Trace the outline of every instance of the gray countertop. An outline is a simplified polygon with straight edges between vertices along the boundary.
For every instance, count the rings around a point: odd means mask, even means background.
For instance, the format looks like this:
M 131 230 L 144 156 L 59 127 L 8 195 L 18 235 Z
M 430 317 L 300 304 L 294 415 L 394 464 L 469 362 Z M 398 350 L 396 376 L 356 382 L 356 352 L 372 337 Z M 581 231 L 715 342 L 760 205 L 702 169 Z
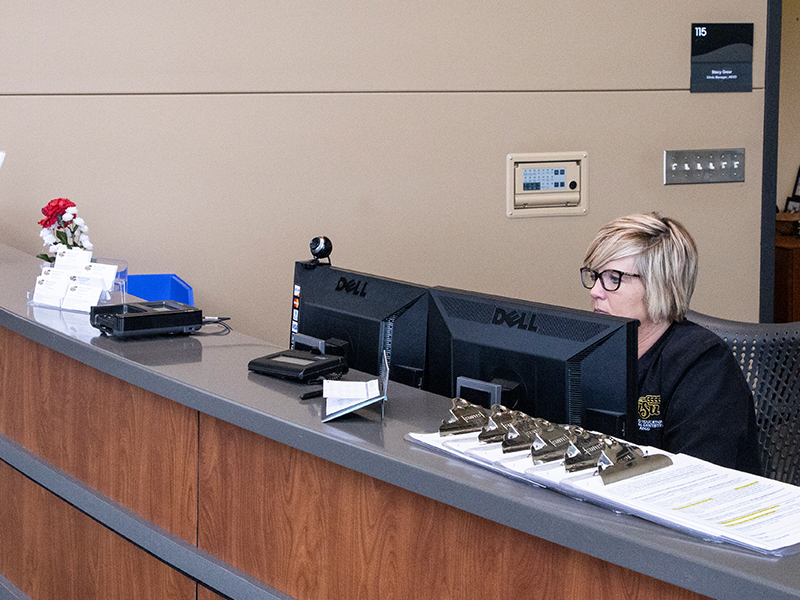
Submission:
M 0 244 L 0 325 L 100 370 L 172 400 L 313 455 L 502 524 L 696 592 L 717 598 L 767 597 L 772 598 L 800 598 L 800 555 L 781 558 L 761 556 L 726 544 L 715 544 L 627 515 L 623 515 L 543 489 L 423 449 L 403 439 L 408 432 L 434 432 L 449 407 L 451 400 L 390 382 L 384 423 L 377 409 L 366 409 L 326 424 L 320 421 L 322 399 L 298 400 L 306 386 L 247 372 L 250 359 L 282 349 L 236 331 L 226 335 L 199 335 L 120 341 L 101 335 L 89 325 L 88 315 L 28 306 L 26 297 L 40 268 L 36 258 Z

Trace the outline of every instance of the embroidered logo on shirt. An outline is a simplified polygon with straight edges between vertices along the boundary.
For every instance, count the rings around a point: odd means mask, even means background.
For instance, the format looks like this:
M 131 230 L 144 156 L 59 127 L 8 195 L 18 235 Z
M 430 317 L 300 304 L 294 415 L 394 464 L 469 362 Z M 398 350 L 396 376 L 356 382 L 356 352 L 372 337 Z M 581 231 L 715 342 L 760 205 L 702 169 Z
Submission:
M 660 409 L 661 395 L 646 395 L 648 396 L 643 396 L 638 399 L 638 414 L 641 419 L 651 419 L 649 418 L 660 416 Z
M 641 431 L 650 431 L 651 429 L 663 427 L 663 421 L 659 418 L 661 415 L 660 409 L 661 399 L 661 395 L 646 395 L 638 398 L 638 416 L 639 414 L 638 426 Z

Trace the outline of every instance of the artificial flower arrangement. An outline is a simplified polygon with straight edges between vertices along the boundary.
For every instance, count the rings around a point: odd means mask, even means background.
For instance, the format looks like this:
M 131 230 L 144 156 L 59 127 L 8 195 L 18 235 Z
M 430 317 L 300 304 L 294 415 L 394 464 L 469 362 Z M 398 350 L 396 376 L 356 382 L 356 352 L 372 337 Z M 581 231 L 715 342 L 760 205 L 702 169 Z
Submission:
M 90 251 L 94 248 L 87 234 L 88 228 L 83 219 L 77 216 L 77 207 L 72 201 L 66 198 L 58 198 L 50 201 L 42 210 L 42 214 L 46 217 L 38 222 L 42 229 L 40 233 L 44 246 L 49 246 L 49 252 L 55 254 L 64 248 L 69 249 L 77 248 Z M 51 263 L 55 261 L 55 256 L 45 253 L 36 255 L 39 259 Z

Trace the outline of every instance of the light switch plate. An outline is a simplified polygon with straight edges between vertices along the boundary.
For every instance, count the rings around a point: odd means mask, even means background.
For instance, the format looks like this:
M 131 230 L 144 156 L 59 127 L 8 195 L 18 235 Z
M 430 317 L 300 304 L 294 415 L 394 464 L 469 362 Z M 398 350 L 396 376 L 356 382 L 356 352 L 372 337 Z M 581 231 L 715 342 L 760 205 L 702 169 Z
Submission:
M 664 151 L 664 185 L 710 183 L 739 182 L 745 181 L 745 148 L 735 148 L 732 149 L 674 150 Z

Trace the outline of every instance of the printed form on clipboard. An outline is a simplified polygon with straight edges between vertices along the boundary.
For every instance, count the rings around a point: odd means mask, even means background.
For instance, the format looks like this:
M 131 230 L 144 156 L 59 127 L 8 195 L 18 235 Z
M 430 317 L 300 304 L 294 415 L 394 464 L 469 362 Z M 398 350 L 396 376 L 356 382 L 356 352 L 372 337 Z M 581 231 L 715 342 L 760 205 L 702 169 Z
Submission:
M 387 398 L 386 393 L 388 385 L 389 371 L 388 359 L 384 350 L 382 357 L 382 366 L 379 378 L 367 381 L 355 381 L 323 380 L 323 392 L 324 402 L 322 418 L 322 422 L 327 422 L 336 418 L 378 402 L 384 402 Z

